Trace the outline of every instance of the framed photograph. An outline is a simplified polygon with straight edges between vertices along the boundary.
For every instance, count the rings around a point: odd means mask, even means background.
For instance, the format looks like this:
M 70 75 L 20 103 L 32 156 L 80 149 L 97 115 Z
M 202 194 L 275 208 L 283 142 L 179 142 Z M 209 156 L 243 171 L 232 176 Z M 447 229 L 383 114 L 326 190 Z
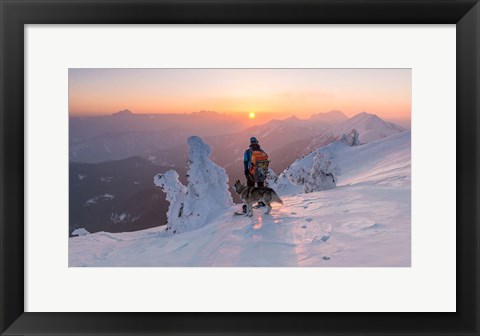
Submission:
M 421 334 L 479 335 L 478 250 L 479 39 L 480 7 L 477 1 L 294 1 L 89 1 L 1 1 L 1 54 L 1 299 L 0 328 L 2 335 L 59 334 L 232 334 L 408 335 Z

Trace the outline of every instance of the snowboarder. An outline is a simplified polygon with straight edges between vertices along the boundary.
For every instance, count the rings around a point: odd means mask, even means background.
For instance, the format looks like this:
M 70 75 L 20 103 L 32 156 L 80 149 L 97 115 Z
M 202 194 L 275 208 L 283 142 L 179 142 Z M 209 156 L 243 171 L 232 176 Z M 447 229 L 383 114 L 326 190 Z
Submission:
M 255 183 L 260 188 L 264 187 L 264 182 L 267 176 L 268 172 L 268 167 L 269 163 L 268 156 L 266 152 L 262 150 L 256 137 L 250 137 L 250 144 L 249 148 L 245 151 L 244 156 L 244 172 L 246 177 L 247 183 L 247 187 L 255 187 Z M 264 202 L 258 202 L 257 207 L 265 206 Z M 244 203 L 243 208 L 243 213 L 247 213 L 247 207 Z

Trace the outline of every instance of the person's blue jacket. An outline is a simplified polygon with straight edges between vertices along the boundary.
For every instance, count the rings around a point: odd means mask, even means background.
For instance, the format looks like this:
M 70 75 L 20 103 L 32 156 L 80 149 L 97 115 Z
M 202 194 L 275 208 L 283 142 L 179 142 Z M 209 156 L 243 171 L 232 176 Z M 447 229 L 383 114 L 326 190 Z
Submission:
M 251 166 L 251 159 L 252 151 L 249 147 L 244 153 L 244 168 L 245 170 L 249 170 Z

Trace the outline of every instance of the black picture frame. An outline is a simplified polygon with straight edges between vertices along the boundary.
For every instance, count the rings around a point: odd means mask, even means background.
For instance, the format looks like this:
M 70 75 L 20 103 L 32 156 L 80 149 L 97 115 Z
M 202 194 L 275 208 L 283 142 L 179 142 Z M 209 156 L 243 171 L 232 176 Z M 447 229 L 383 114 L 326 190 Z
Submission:
M 344 0 L 340 1 L 284 0 L 186 0 L 109 0 L 96 1 L 82 0 L 0 0 L 1 27 L 0 150 L 1 170 L 0 201 L 1 257 L 0 330 L 3 335 L 156 335 L 303 335 L 479 335 L 479 162 L 478 147 L 479 143 L 480 19 L 480 6 L 477 0 Z M 457 86 L 456 92 L 457 188 L 457 313 L 450 313 L 29 313 L 24 311 L 24 93 L 24 24 L 156 24 L 160 23 L 246 24 L 456 24 Z

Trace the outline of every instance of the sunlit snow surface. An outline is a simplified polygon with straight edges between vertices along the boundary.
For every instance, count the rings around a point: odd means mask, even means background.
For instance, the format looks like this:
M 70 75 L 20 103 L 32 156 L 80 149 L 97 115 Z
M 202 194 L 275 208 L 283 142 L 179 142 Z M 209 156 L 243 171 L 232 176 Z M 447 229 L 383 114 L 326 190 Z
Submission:
M 163 227 L 130 233 L 115 234 L 102 232 L 79 237 L 69 238 L 69 266 L 76 266 L 311 266 L 320 267 L 343 266 L 355 267 L 372 266 L 411 266 L 411 161 L 410 132 L 403 132 L 359 147 L 341 147 L 336 152 L 341 171 L 336 189 L 311 193 L 281 196 L 285 205 L 275 204 L 270 215 L 264 214 L 264 209 L 256 209 L 252 218 L 233 215 L 234 211 L 241 209 L 239 205 L 218 213 L 210 223 L 199 229 L 168 237 L 162 237 Z

